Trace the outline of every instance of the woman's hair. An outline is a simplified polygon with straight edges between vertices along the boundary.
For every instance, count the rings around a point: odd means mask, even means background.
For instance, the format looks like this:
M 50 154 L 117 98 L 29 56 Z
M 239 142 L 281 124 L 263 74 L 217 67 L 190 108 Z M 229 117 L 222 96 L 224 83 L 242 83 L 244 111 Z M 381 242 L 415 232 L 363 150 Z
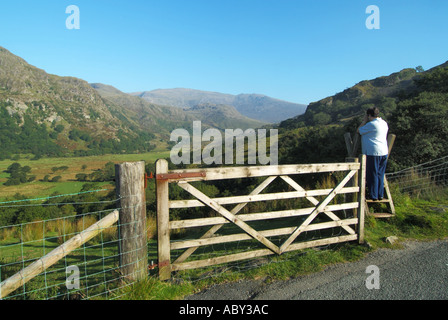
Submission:
M 379 116 L 379 112 L 380 112 L 378 108 L 376 107 L 371 108 L 367 109 L 367 115 L 369 115 L 373 117 L 377 117 Z

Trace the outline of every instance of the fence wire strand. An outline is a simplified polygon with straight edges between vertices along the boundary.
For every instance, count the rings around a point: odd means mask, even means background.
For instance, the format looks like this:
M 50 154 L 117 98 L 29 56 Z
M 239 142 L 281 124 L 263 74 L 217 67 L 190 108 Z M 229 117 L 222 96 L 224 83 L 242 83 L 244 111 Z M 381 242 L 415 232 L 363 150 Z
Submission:
M 21 286 L 2 299 L 7 300 L 89 299 L 110 299 L 112 292 L 120 292 L 121 288 L 129 285 L 129 281 L 125 282 L 120 272 L 119 263 L 120 259 L 119 244 L 121 239 L 117 230 L 125 225 L 119 221 L 111 226 L 100 230 L 99 234 L 68 254 L 63 252 L 64 257 L 50 267 L 45 266 L 43 257 L 49 257 L 51 251 L 57 248 L 65 249 L 62 244 L 77 235 L 115 210 L 122 211 L 122 207 L 102 210 L 10 225 L 0 226 L 0 281 L 2 285 L 12 276 L 23 270 L 37 261 L 41 261 L 43 270 L 40 274 L 30 279 L 26 279 Z M 86 205 L 97 204 L 117 204 L 120 198 L 108 201 L 84 202 L 80 201 L 53 203 L 47 205 L 62 206 L 68 204 Z M 34 199 L 0 202 L 0 204 L 9 204 L 49 200 L 57 197 L 47 197 Z M 12 207 L 34 206 L 38 207 L 46 204 L 40 203 L 34 204 L 19 204 Z M 90 192 L 61 195 L 56 198 L 76 196 Z M 69 267 L 74 268 L 78 271 L 70 278 Z M 73 282 L 69 289 L 69 281 Z M 0 205 L 0 210 L 5 207 Z M 94 190 L 97 192 L 105 190 Z
M 448 184 L 448 156 L 440 158 L 395 172 L 386 174 L 387 180 L 399 188 L 400 191 L 404 193 L 421 193 L 437 187 L 446 187 Z

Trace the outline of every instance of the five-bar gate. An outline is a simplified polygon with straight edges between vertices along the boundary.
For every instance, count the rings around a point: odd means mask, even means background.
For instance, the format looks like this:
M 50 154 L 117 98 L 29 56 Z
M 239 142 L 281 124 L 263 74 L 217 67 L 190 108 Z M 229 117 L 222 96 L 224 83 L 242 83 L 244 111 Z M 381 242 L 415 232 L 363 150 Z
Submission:
M 356 240 L 362 244 L 364 235 L 365 175 L 365 156 L 361 155 L 358 162 L 317 164 L 205 168 L 168 171 L 168 161 L 160 159 L 156 163 L 157 209 L 158 245 L 158 258 L 159 276 L 161 280 L 169 279 L 173 271 L 191 269 L 274 254 L 280 255 L 290 251 Z M 209 197 L 191 183 L 195 181 L 208 181 L 230 179 L 252 178 L 255 177 L 266 177 L 249 195 L 214 198 Z M 194 251 L 202 246 L 245 240 L 254 238 L 262 244 L 264 248 L 240 253 L 232 253 L 217 257 L 187 261 Z M 275 211 L 239 214 L 248 203 L 271 200 L 306 198 L 310 204 L 309 207 Z M 307 190 L 291 177 L 298 175 L 339 172 L 342 177 L 335 187 L 324 189 Z M 212 209 L 218 214 L 211 217 L 170 221 L 170 209 L 200 207 L 205 206 Z M 200 238 L 172 242 L 170 238 L 170 230 L 205 226 L 209 228 Z M 278 219 L 287 217 L 301 217 L 295 226 L 258 230 L 249 222 L 256 221 Z M 299 235 L 308 231 L 322 230 L 340 227 L 340 235 L 317 239 L 298 241 Z M 182 200 L 169 200 L 169 185 L 173 182 L 194 197 L 194 199 Z M 276 178 L 286 182 L 290 190 L 284 192 L 262 193 Z M 237 234 L 221 235 L 217 233 L 227 223 L 232 223 L 243 232 Z M 186 249 L 173 262 L 171 258 L 171 250 Z M 335 201 L 337 195 L 343 195 L 354 194 L 354 196 L 341 198 L 353 200 Z M 274 243 L 271 238 L 283 236 L 281 243 Z M 346 213 L 349 209 L 359 213 L 348 217 Z M 236 205 L 231 209 L 226 208 L 226 205 Z

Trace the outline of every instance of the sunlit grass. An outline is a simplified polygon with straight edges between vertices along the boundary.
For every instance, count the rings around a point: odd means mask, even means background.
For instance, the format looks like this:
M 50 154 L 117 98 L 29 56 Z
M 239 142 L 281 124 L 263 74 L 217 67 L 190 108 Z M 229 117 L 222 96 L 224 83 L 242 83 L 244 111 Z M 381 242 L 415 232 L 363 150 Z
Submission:
M 158 159 L 169 157 L 169 151 L 160 151 L 141 154 L 130 154 L 108 155 L 81 157 L 42 158 L 38 160 L 31 160 L 33 155 L 22 155 L 19 160 L 8 160 L 0 161 L 0 201 L 6 198 L 10 198 L 19 193 L 29 198 L 36 198 L 50 195 L 56 192 L 62 194 L 67 194 L 79 192 L 85 182 L 76 181 L 76 174 L 80 173 L 84 173 L 88 174 L 96 170 L 104 168 L 105 164 L 109 162 L 117 163 L 131 161 L 139 161 L 143 160 L 146 164 L 153 163 Z M 27 166 L 31 167 L 30 176 L 37 176 L 35 181 L 14 186 L 5 186 L 4 184 L 10 175 L 4 172 L 13 162 L 18 162 L 23 166 Z M 62 177 L 60 182 L 46 182 L 42 181 L 47 174 L 50 178 L 58 176 Z M 53 171 L 53 168 L 59 168 L 64 166 L 68 169 Z M 101 186 L 106 186 L 110 183 L 102 183 Z

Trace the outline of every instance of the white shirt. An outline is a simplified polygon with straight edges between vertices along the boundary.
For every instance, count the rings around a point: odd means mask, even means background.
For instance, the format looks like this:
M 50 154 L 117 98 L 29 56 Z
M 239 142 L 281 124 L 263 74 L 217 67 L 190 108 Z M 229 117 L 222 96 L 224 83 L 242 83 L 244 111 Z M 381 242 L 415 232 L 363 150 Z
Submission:
M 388 126 L 386 122 L 382 119 L 378 117 L 359 128 L 359 132 L 362 137 L 362 153 L 367 155 L 374 156 L 383 156 L 388 155 L 388 147 L 387 142 Z

